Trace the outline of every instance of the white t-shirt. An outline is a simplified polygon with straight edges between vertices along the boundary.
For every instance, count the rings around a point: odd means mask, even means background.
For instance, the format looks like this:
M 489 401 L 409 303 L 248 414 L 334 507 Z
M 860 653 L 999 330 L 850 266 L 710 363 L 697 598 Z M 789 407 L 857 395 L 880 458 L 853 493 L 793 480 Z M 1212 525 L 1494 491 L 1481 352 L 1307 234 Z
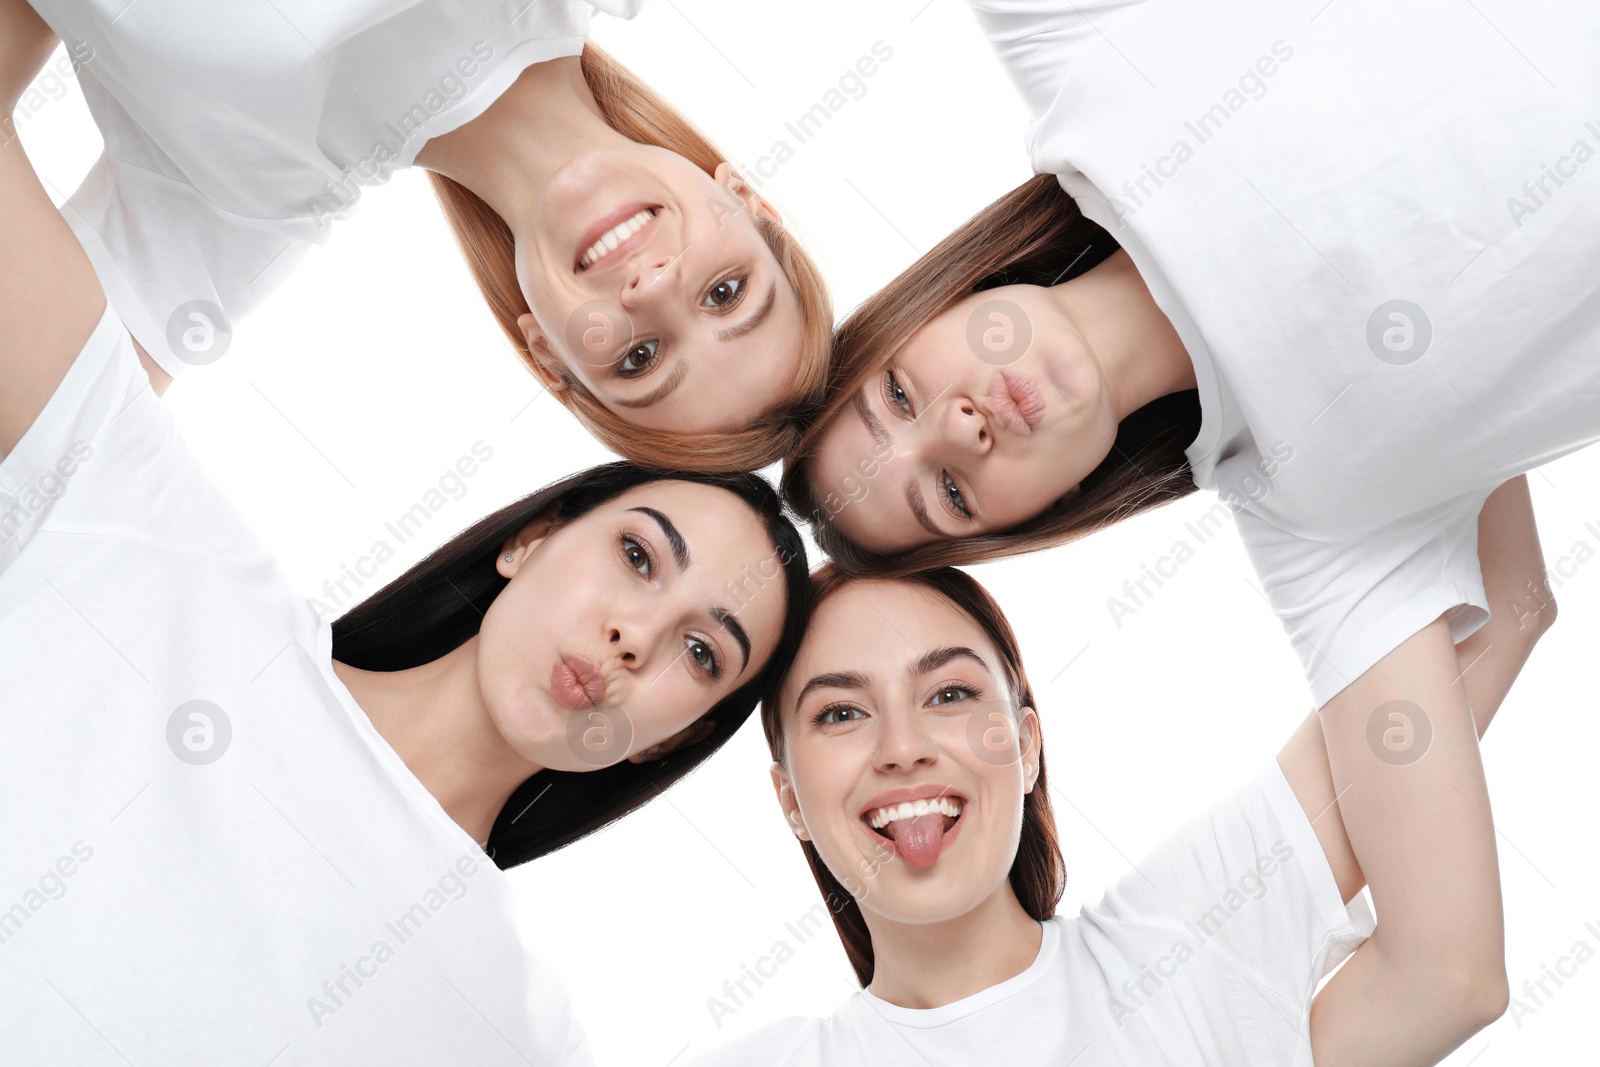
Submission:
M 382 738 L 331 669 L 332 635 L 189 454 L 139 364 L 129 336 L 110 307 L 41 414 L 0 467 L 0 842 L 0 1044 L 6 1064 L 270 1064 L 280 1067 L 374 1063 L 591 1065 L 592 1056 L 560 982 L 526 952 L 515 925 L 506 877 L 449 817 Z
M 1124 246 L 1195 362 L 1204 422 L 1188 453 L 1197 485 L 1216 490 L 1231 510 L 1272 605 L 1286 624 L 1320 705 L 1431 619 L 1449 611 L 1458 642 L 1488 618 L 1475 541 L 1480 504 L 1499 483 L 1600 438 L 1600 33 L 1600 6 L 1586 0 L 1543 0 L 1502 34 L 1479 8 L 1446 0 L 1345 0 L 1315 13 L 1266 0 L 1092 0 L 970 0 L 973 10 L 1033 116 L 1026 138 L 1035 171 L 1055 174 L 1085 213 Z
M 889 1003 L 864 990 L 851 996 L 828 1019 L 792 1018 L 761 1029 L 693 1061 L 690 1067 L 851 1067 L 1005 1064 L 1009 1067 L 1148 1067 L 1159 1064 L 1217 1067 L 1310 1067 L 1309 1012 L 1315 986 L 1364 941 L 1376 925 L 1362 894 L 1345 906 L 1312 826 L 1275 761 L 1247 786 L 1177 832 L 1101 898 L 1073 917 L 1058 915 L 1046 922 L 1039 954 L 1028 969 L 1004 982 L 940 1008 L 911 1009 Z
M 242 4 L 181 0 L 129 4 L 126 0 L 29 0 L 78 60 L 78 78 L 105 143 L 105 152 L 63 209 L 128 329 L 163 369 L 175 376 L 223 355 L 233 326 L 282 282 L 311 245 L 327 242 L 332 220 L 349 216 L 363 186 L 383 184 L 396 169 L 410 166 L 425 142 L 476 118 L 532 64 L 581 53 L 594 8 L 631 18 L 643 0 L 275 0 Z

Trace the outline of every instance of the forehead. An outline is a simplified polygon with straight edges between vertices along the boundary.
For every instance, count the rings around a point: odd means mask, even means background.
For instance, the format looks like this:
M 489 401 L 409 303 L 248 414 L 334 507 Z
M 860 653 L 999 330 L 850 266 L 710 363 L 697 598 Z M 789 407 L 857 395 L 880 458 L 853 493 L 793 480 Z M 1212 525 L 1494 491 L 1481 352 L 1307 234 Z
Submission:
M 815 609 L 794 666 L 784 684 L 781 705 L 790 707 L 800 686 L 819 673 L 858 671 L 873 680 L 903 677 L 910 664 L 926 653 L 945 647 L 968 647 L 980 653 L 993 671 L 998 665 L 998 657 L 980 626 L 942 595 L 926 587 L 905 581 L 872 579 L 853 582 L 834 592 Z
M 892 441 L 887 449 L 870 434 L 854 403 L 843 408 L 823 432 L 811 464 L 808 480 L 815 499 L 831 517 L 834 526 L 846 538 L 874 552 L 905 551 L 934 541 L 916 520 L 906 495 L 908 482 L 913 478 L 927 479 L 930 485 L 919 485 L 926 499 L 932 483 L 902 444 L 894 440 L 898 421 L 875 408 Z M 875 388 L 879 378 L 872 378 L 865 389 Z
M 711 570 L 735 569 L 748 558 L 774 551 L 756 512 L 732 491 L 716 486 L 673 479 L 650 482 L 631 488 L 582 516 L 606 522 L 621 518 L 638 519 L 647 524 L 644 532 L 658 540 L 663 534 L 653 519 L 635 510 L 644 507 L 661 512 L 681 534 L 691 549 L 694 569 Z

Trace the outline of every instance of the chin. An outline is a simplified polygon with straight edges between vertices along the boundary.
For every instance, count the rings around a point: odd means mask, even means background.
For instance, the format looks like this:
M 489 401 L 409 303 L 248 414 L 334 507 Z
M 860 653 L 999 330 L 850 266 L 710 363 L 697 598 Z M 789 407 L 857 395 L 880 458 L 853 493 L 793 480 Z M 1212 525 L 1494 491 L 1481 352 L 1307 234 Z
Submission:
M 513 695 L 490 709 L 490 717 L 505 742 L 519 755 L 542 766 L 547 765 L 544 757 L 559 750 L 556 746 L 564 746 L 563 719 L 553 710 L 553 702 L 537 693 L 524 691 Z
M 913 886 L 902 884 L 893 886 L 874 886 L 867 896 L 873 906 L 869 909 L 875 917 L 902 925 L 931 925 L 949 922 L 958 919 L 974 910 L 980 901 L 981 895 L 973 893 L 968 887 L 953 885 L 925 885 Z

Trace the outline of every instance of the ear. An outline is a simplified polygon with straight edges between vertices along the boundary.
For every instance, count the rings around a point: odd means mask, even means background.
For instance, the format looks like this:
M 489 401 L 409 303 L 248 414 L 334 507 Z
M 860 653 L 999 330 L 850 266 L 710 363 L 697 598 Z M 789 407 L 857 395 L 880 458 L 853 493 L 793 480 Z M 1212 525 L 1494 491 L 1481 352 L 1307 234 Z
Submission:
M 771 777 L 778 800 L 786 821 L 797 838 L 802 841 L 810 841 L 811 837 L 804 823 L 793 788 L 780 762 L 774 760 L 770 769 Z
M 701 719 L 660 742 L 627 757 L 628 762 L 639 764 L 663 757 L 680 748 L 697 743 L 711 736 L 715 729 L 715 720 Z
M 1073 486 L 1061 495 L 1055 503 L 1059 504 L 1080 494 L 1081 490 L 1081 483 Z
M 1031 793 L 1038 778 L 1041 763 L 1042 745 L 1041 728 L 1039 718 L 1034 709 L 1024 706 L 1019 713 L 1019 742 L 1023 775 L 1024 793 Z
M 513 578 L 530 554 L 540 546 L 554 527 L 560 506 L 559 500 L 548 506 L 537 516 L 526 524 L 516 533 L 507 538 L 501 547 L 496 560 L 496 569 L 504 578 Z
M 756 191 L 730 163 L 724 161 L 718 165 L 713 174 L 714 180 L 740 201 L 744 207 L 753 216 L 764 217 L 775 223 L 781 223 L 781 218 L 773 206 Z
M 532 312 L 525 312 L 517 318 L 517 327 L 522 331 L 529 356 L 528 362 L 532 371 L 545 387 L 554 393 L 569 388 L 564 368 L 548 347 Z

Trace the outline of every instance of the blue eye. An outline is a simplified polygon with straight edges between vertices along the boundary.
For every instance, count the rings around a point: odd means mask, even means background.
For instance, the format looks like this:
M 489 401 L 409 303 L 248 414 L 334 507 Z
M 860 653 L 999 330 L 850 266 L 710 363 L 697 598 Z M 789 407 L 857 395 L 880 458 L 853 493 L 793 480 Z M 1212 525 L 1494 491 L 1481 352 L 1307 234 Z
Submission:
M 911 407 L 908 396 L 892 371 L 886 371 L 884 382 L 884 395 L 887 403 L 907 414 L 911 414 Z
M 949 508 L 958 516 L 964 519 L 971 519 L 971 514 L 964 501 L 964 497 L 961 490 L 945 471 L 939 474 L 939 489 Z
M 618 376 L 625 378 L 641 377 L 655 366 L 659 358 L 660 341 L 652 339 L 634 345 L 624 352 L 615 365 L 618 369 Z

